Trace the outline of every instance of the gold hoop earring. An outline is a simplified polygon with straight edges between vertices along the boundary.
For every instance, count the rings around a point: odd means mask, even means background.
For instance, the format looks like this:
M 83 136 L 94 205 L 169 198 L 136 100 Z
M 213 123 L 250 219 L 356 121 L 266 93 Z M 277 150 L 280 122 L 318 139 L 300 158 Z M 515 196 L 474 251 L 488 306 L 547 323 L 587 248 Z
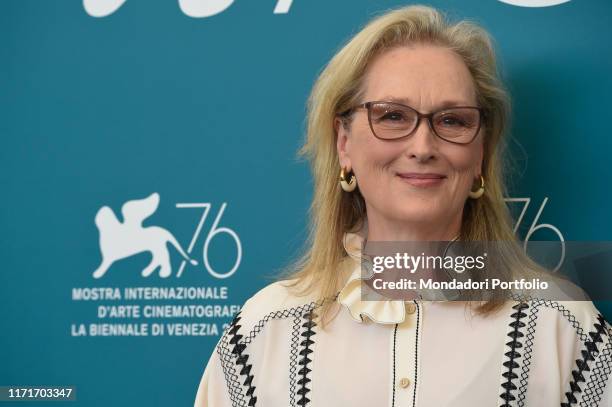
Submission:
M 471 191 L 469 192 L 469 196 L 473 199 L 477 199 L 481 197 L 484 193 L 485 189 L 485 184 L 484 179 L 482 175 L 480 175 L 480 184 L 481 184 L 479 189 L 475 191 Z
M 345 167 L 341 167 L 340 178 L 340 184 L 343 190 L 347 192 L 351 192 L 355 189 L 357 185 L 357 181 L 355 175 L 351 172 L 350 180 L 348 181 L 347 182 L 346 175 L 346 171 Z

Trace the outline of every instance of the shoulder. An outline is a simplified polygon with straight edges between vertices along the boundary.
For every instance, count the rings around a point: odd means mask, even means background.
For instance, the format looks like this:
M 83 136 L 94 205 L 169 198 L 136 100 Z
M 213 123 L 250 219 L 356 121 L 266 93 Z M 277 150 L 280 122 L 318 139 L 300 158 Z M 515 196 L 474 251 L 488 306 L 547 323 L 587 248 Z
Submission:
M 283 320 L 291 318 L 303 318 L 307 315 L 314 309 L 322 305 L 324 301 L 311 294 L 300 295 L 294 286 L 295 280 L 282 280 L 267 285 L 258 291 L 245 302 L 228 328 L 239 326 L 240 331 L 244 334 L 256 335 L 268 324 L 275 320 Z
M 596 321 L 602 315 L 591 300 L 571 301 L 559 301 L 535 298 L 531 298 L 528 302 L 531 308 L 549 314 L 579 323 L 582 325 L 588 325 Z
M 571 328 L 582 342 L 592 340 L 593 335 L 608 337 L 612 334 L 612 328 L 592 301 L 587 300 L 575 301 L 558 301 L 536 298 L 531 298 L 521 301 L 522 306 L 516 305 L 515 309 L 522 308 L 518 314 L 512 314 L 517 318 L 522 317 L 523 322 L 534 327 L 538 325 L 545 325 Z

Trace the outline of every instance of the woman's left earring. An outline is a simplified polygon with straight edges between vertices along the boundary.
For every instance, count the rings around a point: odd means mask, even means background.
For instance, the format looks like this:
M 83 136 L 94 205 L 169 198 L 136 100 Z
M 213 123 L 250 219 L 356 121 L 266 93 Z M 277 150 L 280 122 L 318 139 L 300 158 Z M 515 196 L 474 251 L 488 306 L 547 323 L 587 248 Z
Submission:
M 351 192 L 355 189 L 357 185 L 357 181 L 355 175 L 351 172 L 350 178 L 348 181 L 347 178 L 345 166 L 341 168 L 340 177 L 340 184 L 343 190 L 347 192 Z
M 479 189 L 475 191 L 471 191 L 469 192 L 469 196 L 474 199 L 478 199 L 479 198 L 484 194 L 485 188 L 484 189 L 485 184 L 484 179 L 482 175 L 480 175 L 480 182 L 481 184 Z

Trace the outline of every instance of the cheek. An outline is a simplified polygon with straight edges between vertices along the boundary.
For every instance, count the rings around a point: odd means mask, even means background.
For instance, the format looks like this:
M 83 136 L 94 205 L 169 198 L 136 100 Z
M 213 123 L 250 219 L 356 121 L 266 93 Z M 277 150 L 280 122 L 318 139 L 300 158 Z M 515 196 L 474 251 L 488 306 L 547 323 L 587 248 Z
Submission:
M 393 147 L 393 144 L 382 141 L 367 133 L 361 133 L 354 141 L 351 161 L 354 173 L 356 174 L 360 191 L 366 201 L 378 207 L 384 203 L 379 201 L 381 197 L 389 197 L 393 192 L 393 186 L 389 168 L 391 164 L 398 156 L 397 149 Z
M 460 191 L 469 191 L 472 187 L 475 178 L 479 171 L 480 161 L 479 146 L 475 145 L 467 149 L 461 146 L 452 146 L 458 148 L 451 151 L 446 155 L 453 179 L 451 183 L 453 191 L 450 191 L 454 194 Z
M 480 161 L 480 145 L 475 143 L 474 145 L 464 146 L 450 146 L 451 148 L 444 154 L 450 166 L 454 172 L 470 177 L 474 177 L 479 171 Z
M 351 158 L 352 166 L 356 174 L 361 177 L 371 177 L 388 167 L 388 165 L 400 155 L 402 151 L 398 151 L 396 144 L 378 139 L 372 134 L 369 126 L 366 124 L 353 127 L 352 137 L 347 148 Z

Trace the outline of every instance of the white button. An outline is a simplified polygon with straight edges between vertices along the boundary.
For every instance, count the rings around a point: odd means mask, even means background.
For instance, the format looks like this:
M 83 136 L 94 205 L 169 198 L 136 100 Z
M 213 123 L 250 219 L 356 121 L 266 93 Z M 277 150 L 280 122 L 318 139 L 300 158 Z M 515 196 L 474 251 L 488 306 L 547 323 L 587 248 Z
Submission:
M 406 312 L 409 314 L 414 314 L 416 311 L 416 306 L 414 303 L 410 302 L 408 303 L 406 303 Z
M 399 380 L 399 383 L 398 383 L 401 388 L 406 388 L 410 385 L 410 381 L 409 378 L 405 377 L 404 377 Z

